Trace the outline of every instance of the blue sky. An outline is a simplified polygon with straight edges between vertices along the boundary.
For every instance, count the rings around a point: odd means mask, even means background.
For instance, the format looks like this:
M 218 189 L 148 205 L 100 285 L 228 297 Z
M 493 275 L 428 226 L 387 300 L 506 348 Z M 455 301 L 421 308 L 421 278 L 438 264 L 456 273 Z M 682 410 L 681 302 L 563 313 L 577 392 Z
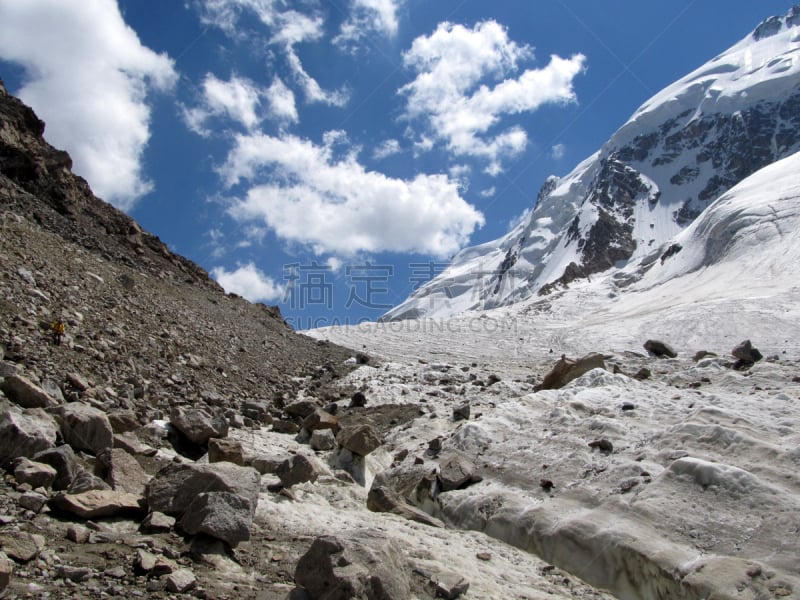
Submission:
M 442 268 L 459 248 L 498 238 L 531 207 L 547 175 L 564 175 L 595 150 L 650 96 L 743 38 L 765 17 L 784 14 L 793 2 L 773 0 L 674 0 L 667 2 L 572 0 L 295 0 L 0 0 L 0 77 L 47 122 L 46 139 L 71 153 L 78 173 L 86 177 L 98 195 L 125 210 L 174 249 L 207 269 L 229 291 L 278 306 L 296 328 L 374 319 Z

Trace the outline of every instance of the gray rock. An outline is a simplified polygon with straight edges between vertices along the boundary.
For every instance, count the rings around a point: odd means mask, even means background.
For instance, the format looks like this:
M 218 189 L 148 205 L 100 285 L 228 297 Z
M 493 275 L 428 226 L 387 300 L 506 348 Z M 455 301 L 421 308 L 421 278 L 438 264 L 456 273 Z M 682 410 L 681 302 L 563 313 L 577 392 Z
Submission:
M 10 583 L 14 570 L 14 564 L 5 552 L 0 551 L 0 596 L 2 596 Z
M 0 462 L 20 457 L 32 457 L 38 452 L 54 447 L 57 436 L 57 426 L 51 417 L 42 411 L 36 410 L 22 412 L 4 411 L 0 416 Z
M 176 407 L 171 412 L 170 421 L 174 427 L 193 443 L 201 445 L 207 444 L 210 438 L 225 438 L 228 433 L 228 424 L 223 416 L 213 416 L 201 409 L 187 409 L 180 407 Z
M 58 447 L 45 450 L 39 452 L 33 456 L 33 460 L 51 466 L 56 470 L 56 476 L 52 484 L 53 490 L 64 490 L 68 489 L 81 469 L 76 456 L 71 447 L 67 445 L 63 445 Z
M 230 462 L 242 466 L 245 464 L 244 453 L 241 442 L 235 440 L 212 438 L 208 440 L 208 459 L 210 463 L 221 462 Z
M 69 494 L 80 494 L 94 490 L 103 490 L 107 491 L 111 490 L 111 486 L 102 479 L 89 472 L 80 466 L 77 470 L 74 478 L 65 491 Z
M 29 491 L 22 494 L 19 498 L 18 502 L 19 506 L 25 509 L 30 510 L 38 514 L 47 502 L 47 497 L 35 491 Z
M 318 408 L 308 415 L 303 421 L 302 428 L 309 432 L 328 429 L 335 431 L 339 430 L 339 423 L 337 417 L 323 410 Z
M 107 415 L 113 431 L 116 434 L 120 434 L 134 431 L 140 428 L 140 424 L 136 415 L 132 410 L 116 410 L 108 413 Z
M 318 405 L 316 401 L 308 399 L 302 399 L 289 404 L 284 407 L 284 412 L 293 417 L 305 418 L 318 408 Z
M 325 430 L 319 430 L 315 431 L 311 434 L 310 443 L 311 448 L 317 451 L 324 451 L 333 450 L 336 445 L 336 441 L 335 436 L 332 430 L 327 429 Z
M 27 458 L 21 458 L 16 463 L 14 469 L 14 476 L 18 483 L 23 484 L 28 484 L 33 488 L 47 488 L 51 486 L 56 477 L 57 473 L 55 468 L 47 464 L 33 461 Z
M 249 500 L 241 496 L 227 492 L 212 492 L 198 494 L 185 511 L 178 525 L 186 532 L 193 535 L 202 533 L 221 540 L 234 547 L 240 542 L 249 540 L 254 511 Z
M 41 387 L 33 383 L 24 376 L 16 374 L 4 378 L 0 384 L 0 388 L 10 400 L 25 408 L 50 408 L 58 405 L 57 399 L 52 397 Z
M 106 469 L 106 480 L 114 490 L 130 493 L 143 498 L 146 485 L 151 478 L 133 456 L 120 448 L 107 449 L 98 454 L 98 459 Z
M 83 392 L 87 390 L 91 387 L 89 383 L 85 377 L 78 373 L 73 372 L 67 374 L 67 381 L 76 391 Z
M 198 583 L 194 574 L 191 570 L 185 568 L 181 568 L 168 575 L 166 579 L 166 589 L 171 592 L 176 593 L 185 593 L 195 588 Z
M 251 467 L 242 467 L 226 461 L 212 464 L 198 464 L 192 463 L 180 464 L 172 463 L 161 469 L 148 484 L 145 493 L 148 505 L 152 511 L 158 511 L 175 516 L 180 517 L 198 494 L 212 492 L 230 492 L 246 498 L 254 509 L 257 505 L 260 488 L 260 473 Z
M 391 489 L 384 487 L 377 487 L 373 486 L 369 492 L 367 500 L 367 507 L 370 511 L 395 514 L 409 520 L 436 527 L 444 527 L 444 523 L 422 511 L 412 506 L 403 498 Z
M 463 577 L 456 573 L 444 570 L 440 570 L 429 578 L 430 586 L 434 591 L 437 598 L 443 598 L 446 600 L 454 600 L 460 597 L 467 592 L 470 586 L 469 582 Z
M 761 360 L 763 357 L 762 353 L 757 349 L 753 347 L 750 340 L 745 340 L 736 346 L 731 353 L 739 361 L 736 366 L 740 367 L 746 365 L 751 365 Z
M 113 447 L 113 431 L 107 415 L 103 411 L 82 402 L 74 402 L 57 407 L 54 413 L 60 427 L 64 441 L 77 450 L 85 450 L 95 454 L 101 450 Z
M 360 391 L 356 391 L 352 396 L 349 404 L 349 408 L 353 408 L 364 407 L 367 403 L 367 399 L 364 393 Z
M 443 492 L 455 490 L 475 481 L 476 469 L 474 464 L 463 456 L 457 454 L 453 454 L 446 458 L 440 465 L 440 469 L 438 476 L 441 486 Z
M 143 549 L 139 548 L 135 553 L 133 567 L 135 572 L 145 574 L 152 577 L 158 577 L 172 573 L 178 568 L 175 562 L 167 558 L 154 554 Z
M 319 468 L 310 459 L 298 453 L 283 461 L 278 468 L 276 473 L 285 487 L 290 487 L 293 485 L 309 481 L 314 483 L 319 475 Z
M 124 450 L 134 456 L 139 455 L 148 457 L 157 454 L 157 449 L 151 446 L 146 444 L 137 438 L 133 433 L 125 432 L 126 433 L 114 434 L 114 448 L 119 448 Z
M 405 600 L 412 596 L 407 573 L 409 569 L 401 548 L 383 532 L 369 529 L 334 536 L 323 536 L 315 539 L 310 548 L 298 561 L 294 575 L 295 582 L 306 590 L 311 598 L 335 598 L 340 599 L 363 598 L 373 600 Z
M 651 340 L 646 341 L 644 344 L 644 349 L 649 353 L 657 357 L 677 358 L 677 353 L 671 346 L 664 342 L 657 340 Z
M 28 562 L 37 557 L 46 546 L 46 540 L 44 536 L 21 531 L 12 531 L 8 530 L 0 533 L 0 545 L 7 556 L 18 562 Z
M 49 500 L 49 505 L 54 509 L 70 513 L 84 519 L 92 519 L 115 516 L 120 514 L 135 513 L 143 512 L 139 497 L 131 494 L 109 490 L 91 490 L 80 494 L 59 494 Z
M 173 517 L 157 511 L 148 514 L 142 522 L 141 527 L 142 531 L 150 533 L 167 532 L 173 529 L 176 523 L 176 519 Z
M 469 420 L 471 412 L 470 402 L 467 402 L 458 406 L 453 409 L 453 421 Z
M 381 441 L 376 430 L 372 425 L 366 424 L 362 424 L 343 428 L 339 433 L 336 438 L 338 444 L 344 448 L 359 456 L 366 456 L 381 445 Z
M 21 368 L 17 364 L 5 361 L 0 360 L 0 378 L 6 378 L 21 373 Z

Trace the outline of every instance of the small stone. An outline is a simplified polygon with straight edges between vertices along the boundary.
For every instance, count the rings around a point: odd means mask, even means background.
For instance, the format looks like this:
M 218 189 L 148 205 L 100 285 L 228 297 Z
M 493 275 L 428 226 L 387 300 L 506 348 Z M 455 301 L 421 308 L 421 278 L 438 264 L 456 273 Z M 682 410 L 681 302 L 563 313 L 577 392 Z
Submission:
M 677 354 L 671 346 L 664 342 L 650 339 L 644 343 L 644 349 L 649 353 L 660 358 L 667 357 L 672 358 L 676 358 Z
M 14 469 L 14 476 L 18 483 L 23 484 L 27 483 L 33 488 L 47 488 L 52 484 L 55 479 L 57 472 L 55 468 L 47 464 L 32 461 L 26 458 L 21 458 L 17 463 Z
M 588 446 L 592 448 L 596 448 L 602 452 L 607 453 L 613 453 L 613 445 L 608 439 L 602 438 L 588 443 Z
M 541 479 L 539 484 L 541 488 L 547 492 L 550 492 L 554 487 L 554 485 L 552 481 L 548 479 Z
M 651 378 L 652 374 L 650 370 L 645 367 L 643 367 L 638 370 L 636 374 L 634 374 L 633 378 L 639 380 L 646 380 Z
M 244 466 L 244 451 L 241 442 L 236 440 L 212 438 L 208 440 L 208 459 L 210 463 L 219 462 L 230 462 L 240 466 Z
M 309 432 L 313 432 L 319 430 L 329 429 L 335 431 L 339 431 L 339 423 L 337 417 L 321 409 L 316 409 L 304 419 L 302 424 L 302 428 Z
M 758 565 L 754 565 L 747 569 L 746 574 L 751 578 L 755 578 L 761 576 L 763 572 L 762 568 Z
M 335 436 L 332 430 L 328 429 L 326 430 L 319 430 L 315 431 L 311 434 L 310 443 L 311 448 L 317 451 L 324 451 L 333 450 L 336 445 L 336 441 Z
M 67 374 L 67 380 L 70 385 L 79 392 L 83 392 L 91 388 L 88 382 L 81 374 L 72 372 Z
M 67 539 L 76 543 L 82 544 L 88 542 L 90 537 L 90 530 L 84 526 L 78 525 L 73 525 L 68 528 L 66 534 Z
M 32 491 L 28 491 L 21 495 L 18 501 L 19 506 L 25 509 L 33 511 L 35 513 L 39 513 L 47 502 L 47 497 L 42 494 Z
M 620 485 L 620 489 L 621 493 L 627 493 L 635 487 L 639 485 L 640 481 L 636 478 L 632 478 L 623 481 Z
M 635 410 L 635 406 L 633 403 L 629 402 L 623 402 L 622 407 L 621 406 L 622 411 L 630 411 Z
M 492 555 L 488 552 L 480 552 L 476 554 L 476 556 L 479 560 L 486 561 L 490 561 L 492 557 Z
M 166 580 L 166 587 L 168 591 L 175 593 L 185 593 L 195 588 L 197 584 L 196 578 L 192 571 L 188 569 L 183 568 L 175 571 L 168 576 Z
M 85 582 L 93 576 L 93 569 L 86 567 L 78 567 L 66 565 L 59 565 L 57 572 L 59 579 L 66 579 L 76 583 Z
M 366 406 L 367 399 L 364 393 L 360 391 L 358 391 L 353 394 L 348 408 L 358 408 Z
M 469 402 L 467 402 L 458 406 L 453 409 L 453 421 L 469 420 L 471 407 Z
M 157 511 L 155 511 L 148 514 L 142 522 L 141 527 L 141 531 L 149 533 L 168 532 L 176 525 L 176 518 Z
M 467 592 L 470 586 L 469 582 L 460 575 L 450 572 L 441 572 L 434 575 L 431 579 L 431 585 L 435 590 L 436 596 L 448 600 L 454 600 Z

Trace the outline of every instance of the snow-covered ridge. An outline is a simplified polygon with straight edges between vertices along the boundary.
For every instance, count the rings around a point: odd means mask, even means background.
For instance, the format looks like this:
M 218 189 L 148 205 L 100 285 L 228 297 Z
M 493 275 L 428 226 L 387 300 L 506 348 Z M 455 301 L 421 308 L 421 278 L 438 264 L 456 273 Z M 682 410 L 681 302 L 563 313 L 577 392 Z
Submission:
M 500 239 L 463 250 L 453 260 L 448 269 L 384 316 L 384 320 L 450 316 L 471 310 L 482 310 L 512 304 L 539 294 L 546 294 L 592 274 L 627 269 L 663 246 L 667 246 L 724 192 L 760 169 L 800 150 L 800 7 L 796 6 L 785 16 L 768 19 L 745 39 L 646 101 L 598 152 L 586 159 L 564 178 L 551 177 L 544 185 L 528 218 Z

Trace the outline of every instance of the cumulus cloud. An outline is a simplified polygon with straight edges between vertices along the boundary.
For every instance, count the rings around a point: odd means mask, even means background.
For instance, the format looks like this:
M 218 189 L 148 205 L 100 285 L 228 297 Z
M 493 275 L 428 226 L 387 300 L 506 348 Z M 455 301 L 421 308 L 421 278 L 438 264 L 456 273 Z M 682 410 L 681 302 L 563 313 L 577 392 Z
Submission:
M 258 114 L 262 92 L 256 84 L 248 79 L 234 76 L 228 81 L 222 81 L 210 73 L 205 76 L 202 86 L 201 106 L 184 111 L 184 118 L 191 129 L 204 136 L 209 133 L 205 128 L 206 121 L 213 117 L 226 117 L 241 124 L 248 129 L 252 129 L 260 123 L 261 119 Z
M 373 158 L 377 160 L 381 160 L 397 154 L 401 152 L 401 147 L 399 141 L 395 139 L 387 139 L 380 143 L 375 149 L 373 153 Z
M 342 23 L 339 35 L 333 40 L 336 45 L 351 51 L 356 51 L 362 44 L 365 37 L 375 34 L 393 37 L 397 34 L 399 26 L 397 13 L 404 0 L 350 0 L 350 13 L 346 20 Z
M 234 147 L 220 171 L 229 188 L 245 182 L 249 189 L 230 207 L 230 214 L 240 222 L 263 222 L 283 239 L 307 245 L 318 255 L 327 254 L 351 256 L 359 252 L 418 252 L 442 257 L 452 254 L 467 242 L 472 232 L 484 223 L 483 215 L 459 196 L 458 183 L 443 175 L 419 175 L 409 180 L 391 178 L 381 173 L 368 171 L 357 162 L 355 152 L 341 151 L 346 139 L 341 132 L 328 132 L 322 145 L 290 135 L 280 138 L 262 134 L 236 136 Z M 270 174 L 268 181 L 259 180 L 267 169 Z
M 130 209 L 138 199 L 154 188 L 142 169 L 142 155 L 150 137 L 151 111 L 147 96 L 152 89 L 170 90 L 177 78 L 173 63 L 166 55 L 157 53 L 142 45 L 135 32 L 125 24 L 115 0 L 84 0 L 80 2 L 65 2 L 61 0 L 12 0 L 0 2 L 0 58 L 22 65 L 25 71 L 24 85 L 17 94 L 47 122 L 46 139 L 55 146 L 66 149 L 73 158 L 74 170 L 85 177 L 98 195 L 124 209 Z
M 283 285 L 277 283 L 257 268 L 254 264 L 250 262 L 237 268 L 233 271 L 228 271 L 223 267 L 217 267 L 211 270 L 212 277 L 229 293 L 235 293 L 252 302 L 273 302 L 279 300 L 284 294 L 285 290 Z
M 270 107 L 270 114 L 273 119 L 280 122 L 295 123 L 298 121 L 298 112 L 296 107 L 295 96 L 291 89 L 286 86 L 282 80 L 276 77 L 266 92 L 266 96 Z
M 433 34 L 417 38 L 403 57 L 404 64 L 415 72 L 415 79 L 398 90 L 407 98 L 405 117 L 412 122 L 421 121 L 429 130 L 418 135 L 422 140 L 431 135 L 454 155 L 481 158 L 487 163 L 486 171 L 494 176 L 502 172 L 502 159 L 519 155 L 527 145 L 527 134 L 520 126 L 513 126 L 497 133 L 492 133 L 505 116 L 534 111 L 545 103 L 568 103 L 576 100 L 572 81 L 584 68 L 585 56 L 577 54 L 567 59 L 552 55 L 548 66 L 519 72 L 519 64 L 534 58 L 531 47 L 515 44 L 502 25 L 490 20 L 478 23 L 473 29 L 450 23 L 441 23 Z
M 551 155 L 553 159 L 559 160 L 564 157 L 566 150 L 566 146 L 560 143 L 552 146 L 551 151 Z
M 254 14 L 266 29 L 269 45 L 280 49 L 295 81 L 301 88 L 308 102 L 317 102 L 337 106 L 344 106 L 349 100 L 348 90 L 325 90 L 319 84 L 306 70 L 295 49 L 296 44 L 320 40 L 325 33 L 323 17 L 315 11 L 312 3 L 306 5 L 306 12 L 286 8 L 285 3 L 272 0 L 205 0 L 194 4 L 199 10 L 201 20 L 206 24 L 218 27 L 233 39 L 247 37 L 247 32 L 240 27 L 242 14 L 246 12 Z M 263 32 L 259 31 L 252 34 L 263 38 Z

